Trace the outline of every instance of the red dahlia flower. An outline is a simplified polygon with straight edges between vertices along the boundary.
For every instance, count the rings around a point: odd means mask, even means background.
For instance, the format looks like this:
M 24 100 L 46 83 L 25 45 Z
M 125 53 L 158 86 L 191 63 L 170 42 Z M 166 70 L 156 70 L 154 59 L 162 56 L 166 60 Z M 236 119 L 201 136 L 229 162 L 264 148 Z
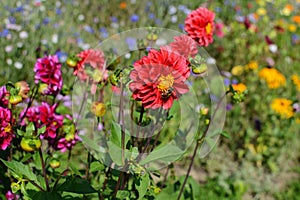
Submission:
M 212 37 L 214 30 L 214 13 L 205 8 L 199 7 L 199 8 L 191 12 L 187 17 L 185 21 L 185 30 L 188 34 L 191 37 L 195 40 L 202 46 L 209 46 L 207 45 L 213 42 L 213 37 Z
M 88 74 L 86 72 L 84 64 L 89 64 L 90 66 L 96 70 L 98 70 L 94 72 L 99 74 L 96 75 L 98 75 L 96 79 L 99 79 L 96 81 L 100 82 L 101 80 L 105 80 L 108 78 L 108 74 L 106 69 L 105 68 L 105 61 L 104 54 L 101 50 L 96 50 L 90 49 L 83 51 L 77 55 L 80 59 L 77 64 L 74 70 L 74 72 L 73 74 L 77 76 L 81 80 L 85 80 L 88 78 Z
M 134 70 L 130 72 L 130 77 L 133 81 L 129 85 L 130 89 L 133 93 L 133 97 L 135 100 L 142 101 L 143 107 L 148 108 L 155 109 L 161 107 L 165 109 L 169 109 L 172 105 L 174 100 L 178 99 L 184 93 L 188 92 L 188 86 L 184 82 L 190 74 L 185 58 L 184 58 L 177 53 L 170 51 L 166 48 L 161 48 L 160 51 L 154 50 L 150 50 L 149 54 L 138 61 L 134 63 Z
M 54 56 L 49 55 L 51 56 L 46 56 L 43 58 L 39 58 L 36 63 L 34 68 L 35 76 L 35 83 L 42 82 L 42 83 L 47 85 L 47 87 L 43 92 L 43 94 L 50 95 L 57 95 L 60 91 L 62 89 L 63 81 L 62 83 L 61 63 L 59 63 L 58 58 L 55 54 Z
M 181 35 L 183 36 L 178 36 L 174 37 L 175 42 L 172 42 L 168 45 L 170 46 L 172 51 L 178 52 L 180 55 L 184 57 L 185 57 L 188 61 L 189 57 L 193 57 L 192 58 L 198 53 L 197 44 L 193 39 L 185 35 Z
M 1 150 L 5 150 L 10 144 L 14 136 L 11 125 L 11 111 L 8 109 L 1 107 L 0 108 L 0 148 Z
M 55 138 L 57 134 L 57 130 L 63 125 L 63 121 L 64 117 L 61 115 L 56 114 L 55 111 L 57 105 L 50 106 L 50 105 L 42 101 L 42 105 L 29 108 L 26 114 L 27 121 L 29 122 L 33 122 L 36 126 L 38 128 L 42 128 L 40 127 L 46 126 L 46 131 L 41 136 L 41 138 L 45 138 L 49 139 L 51 138 Z M 21 114 L 21 119 L 24 114 L 25 109 Z M 26 122 L 21 123 L 24 125 L 25 123 Z

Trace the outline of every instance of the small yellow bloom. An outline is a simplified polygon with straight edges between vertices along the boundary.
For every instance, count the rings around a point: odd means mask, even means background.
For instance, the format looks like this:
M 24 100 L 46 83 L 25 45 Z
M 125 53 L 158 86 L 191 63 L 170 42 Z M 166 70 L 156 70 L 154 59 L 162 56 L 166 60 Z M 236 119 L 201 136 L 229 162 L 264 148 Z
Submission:
M 282 86 L 285 86 L 286 82 L 286 80 L 283 74 L 282 75 L 279 71 L 274 68 L 264 68 L 258 72 L 260 73 L 258 74 L 261 79 L 265 80 L 267 84 L 270 89 L 276 89 Z
M 236 65 L 238 66 L 234 66 L 231 71 L 232 75 L 237 76 L 241 76 L 239 75 L 243 74 L 244 70 L 244 67 L 240 65 Z
M 247 69 L 254 70 L 258 68 L 258 63 L 256 61 L 253 61 L 249 62 L 246 66 Z
M 266 15 L 267 12 L 266 9 L 262 8 L 258 8 L 256 12 L 258 15 L 262 16 Z
M 104 104 L 101 102 L 94 102 L 92 103 L 91 112 L 97 116 L 97 117 L 101 117 L 105 115 L 106 111 L 106 107 L 105 104 Z
M 297 88 L 298 92 L 300 92 L 300 77 L 295 74 L 291 76 L 291 78 L 293 82 Z
M 292 117 L 294 114 L 292 105 L 292 101 L 284 98 L 277 98 L 273 100 L 271 104 L 271 109 L 273 110 L 283 118 L 287 119 Z
M 237 92 L 239 93 L 243 93 L 247 88 L 245 84 L 241 83 L 237 83 L 239 84 L 232 84 L 233 89 Z
M 288 25 L 288 30 L 291 32 L 295 32 L 297 29 L 296 25 L 292 24 Z
M 289 4 L 288 4 L 281 10 L 281 14 L 287 16 L 289 16 L 294 9 L 293 5 Z

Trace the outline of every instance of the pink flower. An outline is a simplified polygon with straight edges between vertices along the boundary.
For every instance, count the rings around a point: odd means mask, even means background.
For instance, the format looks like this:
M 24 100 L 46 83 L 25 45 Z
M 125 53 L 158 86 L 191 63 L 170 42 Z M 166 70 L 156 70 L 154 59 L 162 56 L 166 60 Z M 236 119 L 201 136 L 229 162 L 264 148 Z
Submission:
M 181 35 L 183 36 L 178 36 L 174 37 L 175 42 L 172 42 L 168 45 L 170 46 L 172 51 L 174 51 L 178 52 L 178 54 L 184 57 L 185 57 L 188 61 L 189 57 L 193 57 L 198 53 L 197 44 L 193 39 L 185 35 Z
M 214 31 L 214 13 L 205 8 L 199 7 L 199 8 L 191 12 L 187 17 L 185 21 L 185 30 L 188 34 L 191 37 L 195 40 L 202 46 L 207 46 L 214 41 L 212 36 Z
M 223 33 L 224 24 L 222 23 L 216 23 L 215 26 L 215 32 L 216 36 L 220 38 L 224 37 L 224 31 Z
M 8 91 L 7 91 L 5 86 L 1 86 L 3 87 L 0 87 L 0 106 L 3 107 L 7 107 L 7 106 L 9 102 L 7 98 L 8 94 L 9 95 Z
M 6 199 L 9 200 L 15 200 L 19 199 L 19 195 L 15 194 L 14 195 L 11 191 L 7 191 L 7 193 L 5 195 Z
M 134 70 L 130 72 L 130 77 L 132 81 L 129 85 L 130 90 L 133 92 L 133 98 L 138 101 L 142 101 L 143 107 L 148 108 L 155 109 L 161 107 L 165 109 L 169 109 L 172 105 L 174 100 L 178 99 L 184 93 L 188 92 L 188 87 L 184 82 L 190 74 L 186 61 L 183 57 L 178 55 L 178 53 L 174 53 L 165 48 L 161 48 L 160 51 L 154 50 L 150 50 L 149 54 L 138 61 L 134 63 Z
M 26 114 L 26 118 L 28 122 L 32 122 L 35 124 L 37 128 L 42 128 L 40 127 L 46 126 L 46 131 L 40 136 L 43 140 L 43 138 L 50 139 L 56 138 L 58 129 L 62 127 L 64 117 L 61 115 L 56 114 L 55 111 L 57 105 L 50 106 L 47 102 L 42 102 L 42 105 L 29 108 Z M 22 111 L 21 116 L 23 116 L 25 111 L 26 110 Z M 25 125 L 24 121 L 23 123 L 22 121 L 22 125 Z
M 58 58 L 56 55 L 53 56 L 49 55 L 51 56 L 46 56 L 43 58 L 38 58 L 34 68 L 35 76 L 35 83 L 39 83 L 40 82 L 46 84 L 47 86 L 43 92 L 43 94 L 48 95 L 57 95 L 60 91 L 62 88 L 63 83 L 62 78 L 61 67 L 61 63 L 59 63 Z
M 1 150 L 5 150 L 11 143 L 11 142 L 14 137 L 13 130 L 11 124 L 12 117 L 11 112 L 12 111 L 6 108 L 0 107 L 0 148 Z
M 68 150 L 71 150 L 75 145 L 77 141 L 81 141 L 80 140 L 79 136 L 75 133 L 75 134 L 71 136 L 71 137 L 67 135 L 67 136 L 60 139 L 59 140 L 57 145 L 57 149 L 58 149 L 62 152 L 64 152 Z

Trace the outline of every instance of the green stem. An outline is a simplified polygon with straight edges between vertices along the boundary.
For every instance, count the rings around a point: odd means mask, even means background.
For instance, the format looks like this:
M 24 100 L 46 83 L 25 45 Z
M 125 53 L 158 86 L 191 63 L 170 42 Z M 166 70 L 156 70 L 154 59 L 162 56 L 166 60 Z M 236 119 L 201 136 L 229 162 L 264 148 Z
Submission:
M 39 155 L 41 160 L 43 175 L 45 180 L 46 186 L 47 191 L 51 191 L 50 190 L 49 184 L 46 172 L 46 168 L 45 163 L 43 157 L 42 151 L 43 150 L 39 149 Z

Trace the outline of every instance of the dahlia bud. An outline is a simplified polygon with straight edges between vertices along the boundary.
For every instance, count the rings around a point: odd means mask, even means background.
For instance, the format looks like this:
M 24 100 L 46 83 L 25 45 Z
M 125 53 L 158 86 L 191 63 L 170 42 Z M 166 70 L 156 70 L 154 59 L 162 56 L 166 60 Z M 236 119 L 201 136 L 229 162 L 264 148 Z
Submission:
M 20 144 L 22 149 L 25 151 L 30 152 L 32 152 L 41 148 L 41 140 L 38 138 L 27 138 L 23 137 Z
M 20 191 L 20 184 L 15 182 L 13 182 L 12 184 L 11 182 L 11 187 L 12 193 L 16 193 L 19 189 Z
M 15 86 L 19 91 L 19 93 L 18 93 L 21 97 L 25 99 L 25 98 L 29 98 L 28 97 L 27 95 L 30 89 L 28 85 L 25 81 L 20 81 L 16 83 L 15 82 Z
M 49 163 L 51 168 L 55 169 L 59 167 L 60 167 L 60 161 L 58 159 L 54 158 L 53 157 L 50 161 L 50 163 Z
M 9 101 L 11 103 L 9 104 L 16 105 L 21 102 L 22 102 L 22 97 L 18 95 L 13 95 L 9 97 Z

